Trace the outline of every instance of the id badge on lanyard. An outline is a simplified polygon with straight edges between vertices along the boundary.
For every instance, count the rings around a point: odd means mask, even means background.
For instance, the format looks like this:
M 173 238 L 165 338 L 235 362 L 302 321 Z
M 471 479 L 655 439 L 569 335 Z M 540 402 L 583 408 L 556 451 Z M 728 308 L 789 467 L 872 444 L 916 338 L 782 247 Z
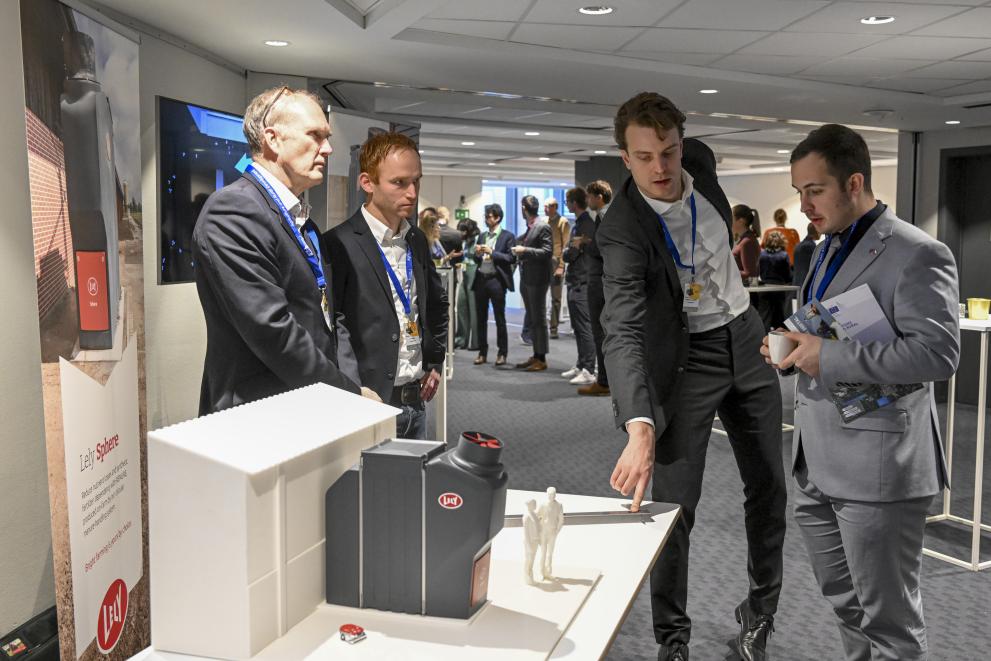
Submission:
M 683 283 L 683 311 L 699 310 L 700 306 L 703 286 L 696 280 L 695 257 L 695 249 L 697 234 L 697 213 L 694 193 L 689 197 L 692 222 L 691 264 L 687 265 L 682 262 L 680 254 L 674 241 L 661 214 L 657 214 L 668 250 L 678 269 L 692 272 L 689 282 Z
M 683 311 L 695 310 L 699 309 L 701 300 L 702 290 L 702 285 L 695 281 L 693 276 L 690 282 L 684 284 Z

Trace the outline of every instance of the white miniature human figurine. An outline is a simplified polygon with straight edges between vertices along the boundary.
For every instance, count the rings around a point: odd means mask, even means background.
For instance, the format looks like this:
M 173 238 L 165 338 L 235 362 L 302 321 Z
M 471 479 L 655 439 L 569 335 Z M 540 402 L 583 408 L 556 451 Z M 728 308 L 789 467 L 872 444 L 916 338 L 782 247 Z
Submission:
M 544 579 L 552 579 L 552 564 L 555 541 L 564 523 L 563 509 L 561 504 L 556 499 L 556 491 L 555 487 L 548 487 L 547 492 L 548 500 L 539 508 L 538 515 L 541 525 L 541 545 L 542 557 L 541 566 Z
M 541 537 L 541 523 L 538 517 L 536 509 L 536 501 L 532 499 L 526 502 L 527 511 L 523 514 L 524 546 L 525 553 L 524 574 L 525 582 L 530 585 L 536 585 L 533 576 L 533 567 L 538 547 Z

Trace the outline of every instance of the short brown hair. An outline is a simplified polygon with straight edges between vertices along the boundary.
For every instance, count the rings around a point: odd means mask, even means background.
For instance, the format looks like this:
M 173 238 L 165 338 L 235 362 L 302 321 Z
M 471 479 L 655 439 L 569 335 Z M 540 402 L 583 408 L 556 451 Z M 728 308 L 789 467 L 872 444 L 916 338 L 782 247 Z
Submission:
M 588 194 L 600 196 L 605 204 L 609 204 L 611 202 L 612 194 L 612 190 L 609 183 L 603 180 L 596 180 L 586 185 L 585 188 Z
M 577 186 L 566 191 L 566 200 L 575 204 L 581 209 L 585 209 L 588 207 L 587 200 L 587 194 L 584 188 Z
M 249 146 L 249 150 L 252 156 L 257 156 L 263 153 L 264 135 L 264 129 L 277 123 L 281 119 L 286 100 L 301 97 L 308 98 L 320 106 L 322 101 L 313 93 L 303 89 L 293 89 L 284 85 L 267 89 L 253 98 L 246 109 L 242 127 Z
M 684 136 L 684 123 L 687 117 L 669 99 L 657 93 L 651 92 L 641 92 L 624 103 L 618 110 L 614 119 L 614 140 L 621 150 L 627 151 L 626 130 L 631 123 L 641 126 L 654 128 L 659 137 L 664 133 L 676 127 L 680 138 Z
M 360 171 L 367 174 L 372 181 L 378 183 L 378 167 L 390 153 L 408 150 L 418 154 L 418 147 L 414 140 L 405 134 L 394 132 L 383 132 L 372 136 L 362 145 L 359 156 L 359 163 Z
M 784 224 L 787 219 L 787 214 L 785 210 L 781 208 L 774 211 L 773 218 L 776 224 Z
M 786 242 L 782 233 L 776 230 L 771 230 L 765 239 L 764 248 L 772 252 L 780 251 L 786 248 Z

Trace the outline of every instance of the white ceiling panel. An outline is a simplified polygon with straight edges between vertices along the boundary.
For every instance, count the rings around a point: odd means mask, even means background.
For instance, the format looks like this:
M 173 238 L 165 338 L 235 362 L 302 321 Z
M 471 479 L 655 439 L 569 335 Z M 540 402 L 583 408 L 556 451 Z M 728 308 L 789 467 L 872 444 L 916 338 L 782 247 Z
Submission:
M 964 9 L 958 6 L 863 2 L 836 2 L 812 16 L 787 27 L 786 31 L 811 32 L 827 32 L 873 34 L 904 34 L 953 15 Z M 869 16 L 895 16 L 896 20 L 891 23 L 879 25 L 862 25 L 860 19 Z M 984 34 L 972 36 L 987 36 Z
M 850 56 L 837 58 L 811 66 L 804 73 L 815 75 L 842 76 L 866 76 L 870 78 L 881 78 L 903 73 L 924 66 L 927 62 L 919 60 L 895 59 L 872 59 Z
M 437 19 L 428 19 L 417 22 L 413 27 L 437 32 L 501 40 L 505 40 L 516 25 L 516 22 Z
M 705 53 L 687 53 L 643 51 L 629 52 L 623 51 L 618 54 L 624 57 L 628 57 L 656 61 L 670 64 L 674 64 L 696 66 L 704 66 L 720 58 L 721 54 Z
M 961 57 L 959 59 L 963 60 L 972 61 L 980 61 L 991 62 L 991 49 L 980 51 L 975 53 L 971 53 Z
M 962 85 L 941 90 L 934 93 L 934 95 L 943 97 L 986 93 L 991 92 L 991 80 L 983 80 L 966 83 Z
M 872 77 L 866 74 L 851 73 L 846 75 L 831 75 L 811 73 L 807 71 L 795 76 L 798 78 L 836 84 L 855 86 L 859 86 L 877 77 L 877 76 Z
M 963 38 L 949 39 L 943 37 L 897 36 L 877 44 L 864 48 L 855 54 L 859 57 L 882 58 L 907 58 L 929 60 L 951 59 L 982 50 L 991 48 L 991 39 L 967 39 Z
M 887 38 L 888 37 L 879 35 L 799 33 L 777 32 L 743 48 L 738 52 L 745 54 L 788 56 L 804 56 L 808 55 L 833 58 L 845 55 Z
M 469 19 L 474 20 L 517 21 L 524 15 L 532 0 L 500 0 L 496 2 L 482 2 L 466 0 L 453 0 L 428 15 L 429 18 L 446 19 Z
M 968 82 L 967 80 L 961 79 L 929 78 L 912 78 L 900 76 L 884 79 L 871 81 L 866 85 L 876 88 L 917 93 L 927 93 Z
M 778 30 L 828 5 L 828 2 L 817 0 L 733 0 L 729 3 L 725 0 L 690 0 L 663 20 L 659 25 L 665 27 L 753 30 Z
M 768 32 L 730 30 L 683 29 L 652 28 L 642 34 L 624 48 L 623 52 L 647 51 L 652 52 L 683 52 L 727 54 L 768 35 Z
M 520 25 L 513 35 L 511 41 L 522 43 L 550 46 L 575 50 L 615 50 L 635 37 L 642 31 L 638 28 L 573 26 L 563 25 L 548 25 L 524 23 Z
M 908 77 L 931 78 L 949 78 L 977 80 L 991 77 L 991 62 L 949 61 L 925 67 L 911 72 Z
M 380 2 L 380 0 L 347 0 L 347 2 L 357 9 L 363 14 L 367 14 L 374 6 Z
M 716 68 L 772 75 L 790 75 L 803 70 L 821 61 L 821 58 L 806 56 L 793 56 L 787 57 L 764 55 L 731 54 L 710 65 Z
M 918 30 L 915 34 L 937 36 L 960 37 L 987 37 L 991 32 L 991 8 L 976 8 L 964 12 L 960 14 Z
M 525 19 L 526 23 L 532 22 L 600 26 L 649 26 L 654 24 L 674 8 L 681 4 L 682 0 L 610 0 L 607 4 L 615 10 L 610 14 L 599 16 L 590 16 L 579 13 L 578 9 L 593 3 L 586 0 L 538 0 Z

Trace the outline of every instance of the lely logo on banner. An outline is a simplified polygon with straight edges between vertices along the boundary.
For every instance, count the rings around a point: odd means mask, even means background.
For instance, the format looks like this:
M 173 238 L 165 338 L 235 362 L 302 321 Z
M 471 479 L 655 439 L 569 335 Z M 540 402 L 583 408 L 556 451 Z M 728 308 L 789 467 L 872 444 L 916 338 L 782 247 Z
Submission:
M 117 644 L 122 634 L 127 613 L 128 603 L 128 593 L 126 585 L 122 579 L 116 579 L 110 586 L 102 602 L 98 616 L 97 631 L 97 641 L 98 649 L 104 654 L 111 652 Z

